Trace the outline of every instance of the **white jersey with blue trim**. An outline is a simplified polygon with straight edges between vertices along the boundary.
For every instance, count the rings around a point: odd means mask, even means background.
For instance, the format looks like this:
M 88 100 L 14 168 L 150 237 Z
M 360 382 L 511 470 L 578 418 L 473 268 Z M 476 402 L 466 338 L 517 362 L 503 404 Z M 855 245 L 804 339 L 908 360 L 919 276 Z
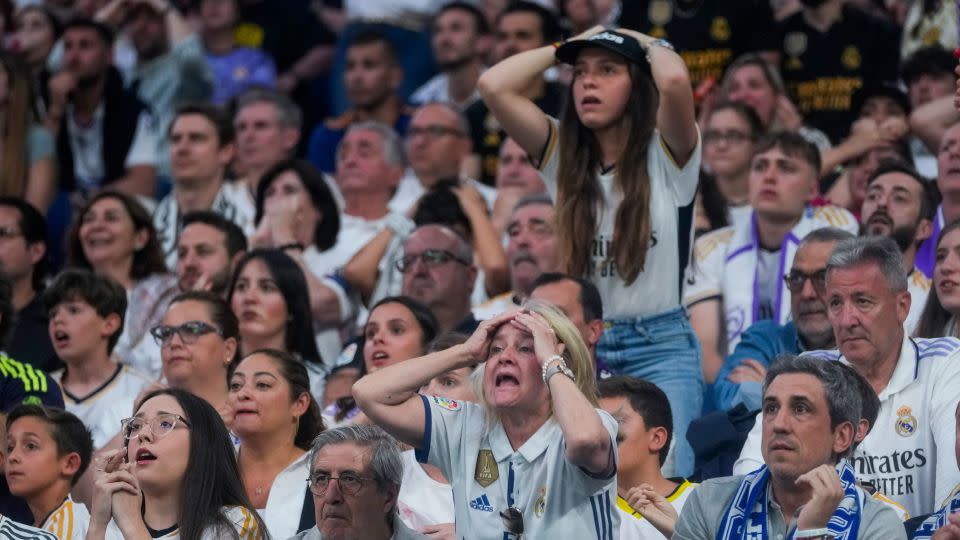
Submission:
M 791 295 L 782 278 L 790 270 L 796 250 L 804 237 L 815 229 L 834 227 L 856 234 L 859 226 L 854 216 L 844 209 L 834 206 L 808 207 L 781 243 L 779 251 L 779 269 L 770 275 L 776 280 L 776 304 L 770 307 L 773 313 L 763 313 L 758 296 L 765 284 L 759 282 L 760 243 L 756 231 L 756 216 L 752 210 L 749 219 L 704 235 L 697 240 L 693 252 L 693 262 L 688 268 L 684 283 L 683 304 L 687 307 L 705 300 L 718 299 L 722 302 L 725 320 L 722 327 L 726 329 L 727 354 L 732 354 L 744 331 L 761 318 L 774 318 L 778 324 L 786 324 L 791 318 Z
M 518 450 L 513 450 L 500 423 L 488 431 L 486 413 L 479 405 L 438 397 L 422 397 L 425 409 L 426 421 L 422 448 L 416 450 L 417 459 L 438 467 L 451 482 L 454 497 L 457 537 L 475 540 L 516 540 L 516 536 L 506 530 L 500 513 L 512 506 L 522 512 L 525 538 L 575 538 L 579 540 L 609 540 L 619 538 L 620 517 L 615 508 L 617 496 L 615 471 L 606 478 L 594 477 L 566 459 L 564 439 L 559 425 L 552 416 Z M 615 450 L 617 423 L 608 413 L 597 409 Z
M 62 382 L 64 377 L 69 377 L 66 369 L 50 374 L 61 386 L 66 410 L 80 418 L 90 431 L 93 439 L 95 449 L 101 448 L 120 431 L 122 420 L 133 416 L 134 400 L 151 381 L 148 377 L 120 363 L 113 376 L 97 389 L 85 396 L 75 396 L 68 391 Z
M 870 432 L 857 448 L 852 461 L 858 480 L 872 482 L 879 492 L 905 508 L 910 515 L 918 516 L 936 511 L 960 480 L 955 452 L 956 430 L 955 413 L 960 395 L 960 340 L 953 338 L 917 339 L 904 338 L 896 368 L 886 387 L 879 395 L 881 405 L 877 420 Z M 757 419 L 733 471 L 734 475 L 744 474 L 762 465 L 761 444 L 762 416 Z M 803 355 L 848 363 L 837 350 L 829 351 L 812 351 Z
M 701 159 L 701 145 L 699 139 L 690 156 L 682 166 L 675 161 L 658 131 L 654 131 L 647 145 L 647 172 L 650 180 L 650 201 L 649 206 L 651 237 L 644 267 L 634 282 L 627 284 L 617 271 L 611 252 L 616 211 L 624 197 L 616 184 L 616 170 L 598 171 L 597 178 L 602 197 L 590 253 L 592 273 L 588 277 L 597 287 L 601 295 L 606 319 L 628 319 L 660 313 L 679 307 L 681 295 L 680 284 L 690 257 L 693 241 L 694 200 L 698 184 Z M 556 200 L 558 193 L 558 172 L 560 165 L 559 132 L 556 120 L 550 119 L 551 131 L 540 162 L 540 174 L 551 197 Z

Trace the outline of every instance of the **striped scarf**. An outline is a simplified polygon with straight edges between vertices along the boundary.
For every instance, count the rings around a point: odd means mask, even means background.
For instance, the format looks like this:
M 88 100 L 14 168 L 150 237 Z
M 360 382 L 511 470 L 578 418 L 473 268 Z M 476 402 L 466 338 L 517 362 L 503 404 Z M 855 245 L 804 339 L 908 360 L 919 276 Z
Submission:
M 952 498 L 937 512 L 933 514 L 921 523 L 912 537 L 913 540 L 929 540 L 934 532 L 947 524 L 947 516 L 952 513 L 960 511 L 960 488 L 959 486 Z

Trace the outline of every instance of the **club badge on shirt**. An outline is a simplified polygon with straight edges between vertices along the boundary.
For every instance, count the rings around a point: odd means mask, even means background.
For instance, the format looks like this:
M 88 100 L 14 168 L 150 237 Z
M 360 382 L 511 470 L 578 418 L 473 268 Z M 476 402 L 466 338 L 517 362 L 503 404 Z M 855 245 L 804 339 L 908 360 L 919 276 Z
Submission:
M 491 449 L 481 449 L 478 453 L 475 471 L 475 479 L 484 489 L 497 480 L 499 476 L 499 471 L 497 463 Z
M 534 511 L 537 518 L 542 518 L 545 512 L 546 498 L 546 486 L 542 486 L 540 489 L 540 493 L 534 504 Z
M 909 437 L 915 434 L 917 427 L 917 419 L 912 414 L 912 409 L 908 406 L 902 406 L 896 411 L 897 415 L 897 419 L 895 425 L 895 429 L 898 435 L 905 437 Z

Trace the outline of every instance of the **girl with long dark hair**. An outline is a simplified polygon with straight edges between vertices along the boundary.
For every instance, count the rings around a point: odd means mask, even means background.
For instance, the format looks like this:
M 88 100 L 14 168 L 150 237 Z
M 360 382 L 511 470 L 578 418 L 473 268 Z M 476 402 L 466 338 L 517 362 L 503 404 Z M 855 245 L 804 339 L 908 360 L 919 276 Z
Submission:
M 944 227 L 938 238 L 936 247 L 933 283 L 914 332 L 914 337 L 925 338 L 946 337 L 960 337 L 960 325 L 957 320 L 960 315 L 960 291 L 954 285 L 960 278 L 960 220 L 955 220 Z
M 127 540 L 163 537 L 185 540 L 211 540 L 215 539 L 258 540 L 268 537 L 262 522 L 245 493 L 230 436 L 216 410 L 201 398 L 180 389 L 164 389 L 148 393 L 137 407 L 135 415 L 122 422 L 123 448 L 108 455 L 97 469 L 96 487 L 87 539 Z
M 699 345 L 680 302 L 681 277 L 689 259 L 693 228 L 693 208 L 701 157 L 688 69 L 668 42 L 629 30 L 603 30 L 597 27 L 556 48 L 549 46 L 515 55 L 490 68 L 479 80 L 481 96 L 507 132 L 538 162 L 548 190 L 555 201 L 558 249 L 564 271 L 593 280 L 602 294 L 607 328 L 597 348 L 597 357 L 615 371 L 651 380 L 661 386 L 670 398 L 677 433 L 685 433 L 688 423 L 701 412 L 703 379 Z M 560 121 L 550 118 L 522 93 L 524 89 L 556 60 L 574 65 L 574 77 Z M 693 454 L 681 439 L 674 473 L 692 473 Z

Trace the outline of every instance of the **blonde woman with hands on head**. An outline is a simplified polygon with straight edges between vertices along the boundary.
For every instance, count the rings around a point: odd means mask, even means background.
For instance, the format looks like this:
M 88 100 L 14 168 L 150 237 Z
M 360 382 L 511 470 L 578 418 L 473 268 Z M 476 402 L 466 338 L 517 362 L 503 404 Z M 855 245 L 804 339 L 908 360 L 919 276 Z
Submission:
M 540 174 L 556 206 L 557 248 L 563 272 L 595 282 L 602 297 L 607 328 L 597 347 L 597 358 L 615 372 L 649 380 L 665 390 L 674 412 L 674 433 L 685 433 L 691 420 L 699 416 L 702 407 L 703 381 L 700 346 L 681 303 L 680 285 L 692 246 L 694 202 L 698 182 L 701 153 L 690 80 L 686 67 L 669 42 L 630 30 L 594 28 L 564 43 L 515 54 L 487 70 L 477 83 L 481 96 L 507 133 L 539 164 Z M 574 75 L 561 118 L 550 118 L 523 94 L 523 89 L 558 61 L 572 65 Z M 678 439 L 665 468 L 673 476 L 690 474 L 693 468 L 693 453 L 685 440 Z
M 619 518 L 611 507 L 616 498 L 616 422 L 605 412 L 596 408 L 596 387 L 592 359 L 574 325 L 553 306 L 532 300 L 522 309 L 483 322 L 465 343 L 369 374 L 354 385 L 354 395 L 363 413 L 394 436 L 415 448 L 418 461 L 438 467 L 454 489 L 457 537 L 470 530 L 472 538 L 493 540 L 522 533 L 531 538 L 547 537 L 580 538 L 609 537 L 619 528 Z M 417 391 L 440 374 L 483 362 L 476 375 L 479 404 L 419 395 Z

